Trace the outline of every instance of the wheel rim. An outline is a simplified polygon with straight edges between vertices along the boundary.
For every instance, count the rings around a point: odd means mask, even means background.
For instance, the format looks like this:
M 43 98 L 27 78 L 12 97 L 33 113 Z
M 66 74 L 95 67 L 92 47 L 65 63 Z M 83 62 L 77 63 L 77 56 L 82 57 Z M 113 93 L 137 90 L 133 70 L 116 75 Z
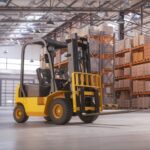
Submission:
M 64 111 L 62 105 L 59 104 L 55 104 L 52 111 L 55 118 L 60 119 L 63 115 Z
M 19 119 L 22 117 L 22 111 L 19 109 L 17 109 L 15 115 L 16 113 L 16 118 Z

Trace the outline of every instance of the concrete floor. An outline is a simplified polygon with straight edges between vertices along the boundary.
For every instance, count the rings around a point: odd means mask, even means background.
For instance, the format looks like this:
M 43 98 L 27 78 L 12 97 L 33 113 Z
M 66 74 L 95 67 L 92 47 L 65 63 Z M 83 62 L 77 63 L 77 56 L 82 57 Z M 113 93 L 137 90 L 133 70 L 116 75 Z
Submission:
M 62 126 L 58 126 L 51 124 L 46 123 L 42 118 L 30 118 L 28 122 L 24 124 L 16 124 L 13 119 L 11 110 L 0 109 L 0 150 L 150 150 L 150 111 L 138 112 L 126 113 L 120 114 L 104 115 L 100 116 L 98 120 L 92 124 L 84 124 L 75 116 L 68 125 Z

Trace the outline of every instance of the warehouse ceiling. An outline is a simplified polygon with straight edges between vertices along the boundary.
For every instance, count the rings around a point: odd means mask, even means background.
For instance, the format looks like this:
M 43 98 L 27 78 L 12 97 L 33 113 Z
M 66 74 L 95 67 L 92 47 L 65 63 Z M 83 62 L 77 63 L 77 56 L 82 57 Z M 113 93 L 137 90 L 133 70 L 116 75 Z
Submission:
M 148 1 L 142 0 L 28 0 L 24 1 L 18 0 L 0 0 L 0 45 L 6 45 L 21 44 L 28 40 L 45 36 L 47 35 L 53 37 L 51 38 L 56 38 L 65 35 L 63 34 L 68 34 L 68 28 L 82 28 L 88 25 L 97 26 L 105 22 L 112 26 L 114 26 L 117 31 L 118 29 L 119 17 L 119 12 L 123 10 L 126 15 L 125 18 L 125 31 L 126 31 L 125 35 L 131 36 L 131 31 L 138 30 L 139 32 L 148 33 L 150 34 L 150 18 L 149 16 L 150 12 L 150 8 L 147 9 Z M 144 13 L 141 16 L 141 10 Z M 140 25 L 142 21 L 142 26 Z

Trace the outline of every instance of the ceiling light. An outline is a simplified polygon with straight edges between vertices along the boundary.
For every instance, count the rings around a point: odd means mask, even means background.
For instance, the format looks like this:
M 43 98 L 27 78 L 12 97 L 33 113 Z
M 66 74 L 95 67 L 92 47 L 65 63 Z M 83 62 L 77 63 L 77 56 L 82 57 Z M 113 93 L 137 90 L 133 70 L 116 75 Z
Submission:
M 9 52 L 6 50 L 4 50 L 3 53 L 6 54 Z

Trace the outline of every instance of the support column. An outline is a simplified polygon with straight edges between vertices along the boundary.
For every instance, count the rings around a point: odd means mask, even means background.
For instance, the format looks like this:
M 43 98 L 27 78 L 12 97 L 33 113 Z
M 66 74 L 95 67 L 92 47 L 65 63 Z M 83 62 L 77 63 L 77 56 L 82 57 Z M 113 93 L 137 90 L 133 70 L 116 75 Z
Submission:
M 119 27 L 119 36 L 118 34 L 119 40 L 125 39 L 124 38 L 124 12 L 119 12 L 119 21 L 118 19 Z

